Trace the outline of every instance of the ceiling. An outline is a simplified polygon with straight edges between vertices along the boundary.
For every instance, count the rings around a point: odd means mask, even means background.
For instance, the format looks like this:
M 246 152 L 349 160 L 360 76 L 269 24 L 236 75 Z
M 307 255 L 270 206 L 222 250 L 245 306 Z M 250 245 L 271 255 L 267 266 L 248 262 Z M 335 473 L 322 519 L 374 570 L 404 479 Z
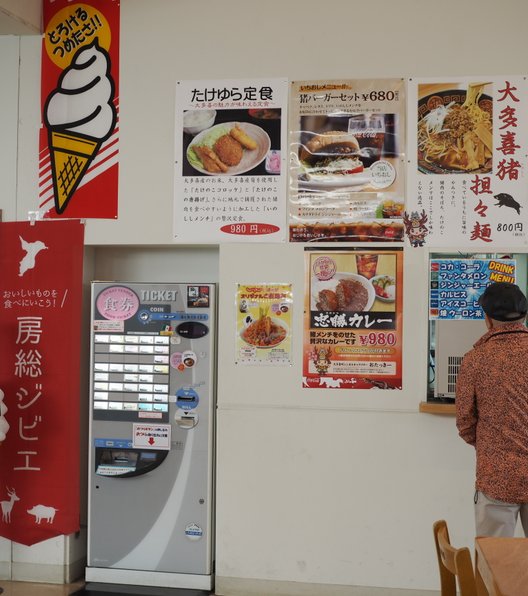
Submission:
M 23 35 L 39 35 L 41 31 L 40 27 L 35 24 L 34 12 L 32 13 L 26 12 L 26 14 L 20 13 L 15 13 L 11 10 L 8 10 L 1 5 L 7 2 L 0 2 L 0 35 L 14 35 L 18 36 Z M 18 5 L 22 8 L 23 4 Z

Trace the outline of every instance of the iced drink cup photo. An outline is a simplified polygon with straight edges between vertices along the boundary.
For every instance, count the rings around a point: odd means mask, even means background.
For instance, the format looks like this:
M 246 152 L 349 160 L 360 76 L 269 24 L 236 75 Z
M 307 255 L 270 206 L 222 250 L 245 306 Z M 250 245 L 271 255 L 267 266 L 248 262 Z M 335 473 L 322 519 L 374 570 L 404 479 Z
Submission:
M 378 254 L 356 254 L 356 261 L 357 273 L 363 276 L 368 279 L 373 278 L 376 274 L 378 259 Z

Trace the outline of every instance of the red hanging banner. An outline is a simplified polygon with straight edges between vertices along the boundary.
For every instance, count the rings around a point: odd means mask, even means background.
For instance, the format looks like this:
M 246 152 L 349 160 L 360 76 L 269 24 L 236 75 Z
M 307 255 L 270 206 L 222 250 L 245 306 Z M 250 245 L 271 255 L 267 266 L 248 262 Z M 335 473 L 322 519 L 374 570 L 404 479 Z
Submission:
M 79 436 L 80 351 L 84 225 L 77 221 L 49 221 L 0 223 L 0 352 L 0 387 L 5 394 L 6 416 L 10 428 L 0 448 L 0 503 L 1 507 L 0 536 L 28 546 L 59 535 L 75 533 L 79 528 L 79 465 L 80 455 Z
M 39 143 L 39 209 L 46 217 L 89 218 L 117 218 L 118 204 L 118 190 L 119 34 L 120 0 L 89 0 L 85 2 L 72 2 L 68 0 L 43 0 L 44 36 L 42 54 L 42 76 L 41 87 L 42 121 Z

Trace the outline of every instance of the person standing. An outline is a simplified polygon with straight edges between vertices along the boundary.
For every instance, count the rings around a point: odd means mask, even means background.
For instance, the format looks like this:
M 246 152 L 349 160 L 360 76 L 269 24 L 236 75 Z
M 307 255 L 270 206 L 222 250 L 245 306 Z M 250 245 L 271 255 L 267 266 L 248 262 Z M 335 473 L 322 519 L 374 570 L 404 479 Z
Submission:
M 528 306 L 527 298 L 516 284 L 500 282 L 489 285 L 479 299 L 479 304 L 484 312 L 487 331 L 463 358 L 457 379 L 456 392 L 456 422 L 460 437 L 476 449 L 476 472 L 475 519 L 477 536 L 513 536 L 519 516 L 525 533 L 528 537 L 528 331 L 525 322 Z

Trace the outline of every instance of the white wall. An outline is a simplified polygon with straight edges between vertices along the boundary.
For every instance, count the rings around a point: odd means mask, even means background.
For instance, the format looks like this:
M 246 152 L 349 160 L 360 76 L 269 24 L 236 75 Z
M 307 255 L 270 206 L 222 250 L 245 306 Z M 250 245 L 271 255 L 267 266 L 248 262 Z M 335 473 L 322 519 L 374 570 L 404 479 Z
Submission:
M 301 361 L 303 270 L 302 245 L 221 246 L 219 255 L 215 248 L 171 247 L 173 142 L 175 82 L 180 79 L 279 77 L 294 79 L 522 74 L 526 72 L 528 5 L 524 0 L 444 0 L 400 0 L 312 2 L 297 0 L 198 2 L 194 0 L 121 0 L 121 115 L 120 212 L 118 221 L 87 221 L 87 243 L 96 248 L 94 275 L 99 278 L 162 280 L 182 273 L 220 281 L 220 325 L 218 409 L 217 592 L 232 595 L 247 579 L 262 580 L 263 593 L 337 594 L 339 585 L 377 586 L 423 590 L 438 588 L 431 527 L 434 520 L 446 517 L 455 543 L 472 545 L 473 452 L 456 435 L 453 418 L 418 413 L 418 403 L 425 398 L 427 349 L 427 254 L 406 249 L 404 315 L 404 386 L 402 392 L 305 390 L 301 389 Z M 293 282 L 295 295 L 293 366 L 281 368 L 237 367 L 234 363 L 234 291 L 236 282 Z M 12 104 L 7 111 L 18 122 L 17 187 L 8 168 L 6 177 L 15 196 L 8 199 L 4 213 L 23 220 L 35 208 L 39 87 L 40 43 L 37 38 L 21 39 L 20 114 Z M 13 160 L 12 141 L 0 140 L 0 161 Z M 17 49 L 9 48 L 7 67 L 1 52 L 1 73 L 12 68 Z
M 173 131 L 176 81 L 182 79 L 285 77 L 289 79 L 343 78 L 522 73 L 526 71 L 524 53 L 527 44 L 523 18 L 528 12 L 525 0 L 506 0 L 500 4 L 492 0 L 445 0 L 440 4 L 432 0 L 379 0 L 374 3 L 360 0 L 335 0 L 331 3 L 301 0 L 268 0 L 264 3 L 244 0 L 224 0 L 220 2 L 198 2 L 193 0 L 121 0 L 120 144 L 121 158 L 119 179 L 120 193 L 119 220 L 88 221 L 86 237 L 89 244 L 133 244 L 165 245 L 172 243 L 172 202 L 174 147 Z M 38 150 L 40 45 L 35 37 L 21 39 L 33 56 L 22 72 L 22 84 L 26 90 L 21 99 L 29 104 L 20 112 L 23 131 L 22 158 L 19 164 L 21 184 L 16 216 L 21 220 L 34 209 L 37 173 L 35 161 Z
M 14 36 L 0 36 L 0 79 L 1 83 L 0 88 L 0 177 L 2 189 L 0 193 L 0 207 L 5 222 L 16 218 L 16 173 L 17 151 L 18 96 L 18 87 L 19 39 Z
M 360 390 L 355 391 L 302 389 L 303 245 L 249 246 L 241 255 L 236 246 L 225 246 L 220 249 L 220 336 L 226 338 L 219 352 L 218 437 L 217 578 L 220 595 L 240 585 L 242 579 L 252 578 L 322 584 L 394 587 L 425 590 L 439 587 L 430 526 L 434 520 L 445 517 L 451 524 L 454 541 L 472 544 L 473 451 L 457 438 L 453 417 L 418 414 L 418 404 L 426 396 L 427 286 L 427 260 L 421 251 L 406 251 L 404 267 L 404 374 L 402 391 Z M 235 365 L 234 342 L 235 317 L 234 294 L 236 283 L 255 283 L 264 281 L 292 282 L 294 295 L 294 359 L 292 367 L 246 367 Z M 335 589 L 317 585 L 313 595 L 335 594 Z

